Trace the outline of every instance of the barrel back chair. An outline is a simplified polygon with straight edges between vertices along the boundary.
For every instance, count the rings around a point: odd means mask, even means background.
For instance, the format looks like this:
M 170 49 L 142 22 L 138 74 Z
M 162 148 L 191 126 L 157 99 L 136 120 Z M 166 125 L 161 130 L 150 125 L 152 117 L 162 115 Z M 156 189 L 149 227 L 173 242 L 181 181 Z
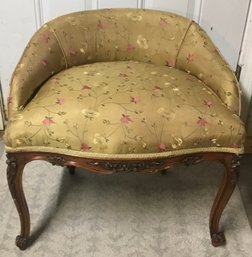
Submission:
M 239 117 L 241 103 L 239 86 L 234 74 L 205 32 L 194 22 L 186 18 L 167 12 L 137 9 L 106 9 L 102 10 L 78 12 L 59 17 L 43 25 L 34 35 L 28 44 L 14 72 L 10 86 L 10 95 L 8 99 L 8 114 L 9 120 L 5 135 L 5 141 L 7 156 L 7 173 L 9 188 L 20 217 L 21 231 L 16 240 L 16 245 L 21 249 L 27 248 L 30 229 L 30 221 L 29 212 L 22 187 L 22 176 L 25 165 L 32 160 L 44 160 L 56 165 L 68 167 L 73 174 L 76 166 L 95 172 L 106 174 L 117 172 L 144 172 L 155 173 L 179 164 L 187 165 L 196 164 L 204 160 L 218 161 L 224 165 L 224 175 L 210 214 L 210 233 L 213 246 L 222 245 L 225 241 L 224 235 L 219 229 L 220 217 L 236 185 L 237 177 L 238 155 L 243 153 L 243 145 L 245 133 L 243 124 Z

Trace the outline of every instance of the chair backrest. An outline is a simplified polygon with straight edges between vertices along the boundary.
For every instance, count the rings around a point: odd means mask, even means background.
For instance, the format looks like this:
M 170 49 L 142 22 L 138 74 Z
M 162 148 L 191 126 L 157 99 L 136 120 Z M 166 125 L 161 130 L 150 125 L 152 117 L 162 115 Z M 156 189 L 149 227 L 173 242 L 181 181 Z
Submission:
M 104 9 L 106 10 L 91 11 L 75 13 L 61 17 L 49 22 L 49 26 L 53 29 L 60 43 L 66 57 L 67 65 L 69 67 L 82 64 L 102 61 L 135 60 L 143 62 L 148 62 L 163 65 L 175 65 L 177 55 L 186 33 L 191 23 L 191 21 L 183 17 L 173 14 L 165 12 L 149 10 L 127 9 Z
M 70 67 L 90 63 L 108 61 L 115 61 L 132 60 L 170 66 L 178 68 L 194 75 L 211 88 L 232 111 L 238 114 L 240 110 L 240 97 L 237 80 L 228 65 L 207 35 L 197 24 L 186 18 L 171 13 L 159 11 L 138 9 L 105 9 L 101 10 L 77 12 L 62 16 L 47 23 L 34 35 L 27 47 L 15 71 L 11 85 L 11 95 L 18 93 L 11 109 L 15 110 L 22 109 L 43 82 L 56 73 Z

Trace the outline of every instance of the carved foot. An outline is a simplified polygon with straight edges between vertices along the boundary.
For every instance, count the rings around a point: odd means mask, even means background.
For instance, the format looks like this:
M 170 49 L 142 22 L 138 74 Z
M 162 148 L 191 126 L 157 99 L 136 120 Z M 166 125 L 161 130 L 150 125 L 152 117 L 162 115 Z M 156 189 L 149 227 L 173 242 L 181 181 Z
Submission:
M 27 248 L 28 244 L 28 238 L 23 237 L 19 235 L 16 237 L 16 246 L 21 250 L 25 250 Z
M 225 241 L 225 237 L 223 233 L 224 232 L 217 232 L 219 233 L 215 233 L 211 235 L 211 236 L 212 245 L 215 247 L 221 246 L 221 245 L 225 244 L 226 240 Z
M 68 166 L 69 172 L 69 174 L 74 175 L 75 173 L 75 167 L 73 166 Z

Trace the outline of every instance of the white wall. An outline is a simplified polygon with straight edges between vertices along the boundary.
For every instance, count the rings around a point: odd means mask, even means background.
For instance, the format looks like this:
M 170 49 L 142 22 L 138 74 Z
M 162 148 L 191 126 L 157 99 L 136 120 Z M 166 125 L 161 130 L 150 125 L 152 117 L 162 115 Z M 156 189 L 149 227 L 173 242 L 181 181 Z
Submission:
M 40 10 L 43 15 L 43 21 L 41 22 L 46 22 L 61 15 L 72 12 L 78 11 L 85 10 L 85 1 L 81 0 L 70 0 L 72 1 L 66 0 L 43 0 L 41 5 L 40 6 Z
M 163 1 L 165 0 L 151 0 L 145 2 L 145 8 L 155 9 L 160 10 L 164 10 L 174 12 L 179 14 L 185 16 L 187 15 L 187 11 L 189 0 L 182 0 L 178 1 L 170 0 Z M 191 2 L 193 2 L 192 0 Z
M 209 0 L 203 0 L 202 3 L 200 18 L 199 22 L 201 26 L 205 29 L 213 40 L 219 47 L 222 53 L 228 60 L 233 70 L 235 70 L 239 57 L 241 44 L 244 31 L 244 26 L 246 22 L 247 13 L 250 0 Z
M 251 101 L 252 97 L 252 46 L 252 4 L 250 4 L 250 6 L 248 18 L 247 23 L 246 30 L 243 42 L 241 54 L 239 61 L 240 66 L 241 64 L 242 70 L 240 78 L 240 82 L 243 94 L 242 97 L 243 101 L 242 102 L 242 116 L 244 121 L 247 117 L 249 105 Z M 252 119 L 251 117 L 248 131 L 250 136 L 252 136 Z M 250 110 L 250 115 L 252 118 L 252 107 Z
M 34 6 L 31 2 L 31 0 L 14 1 L 14 0 L 5 1 L 1 0 L 0 5 L 0 75 L 1 79 L 4 98 L 6 99 L 8 92 L 8 86 L 10 79 L 12 73 L 27 43 L 27 42 L 32 35 L 36 29 Z

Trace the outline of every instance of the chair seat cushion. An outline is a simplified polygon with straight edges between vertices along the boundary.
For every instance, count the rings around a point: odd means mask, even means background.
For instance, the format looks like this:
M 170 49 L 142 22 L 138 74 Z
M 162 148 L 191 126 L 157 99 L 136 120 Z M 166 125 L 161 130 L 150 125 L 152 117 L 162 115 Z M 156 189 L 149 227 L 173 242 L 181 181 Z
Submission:
M 5 139 L 8 151 L 43 151 L 60 153 L 77 156 L 103 158 L 137 158 L 169 156 L 199 152 L 224 152 L 239 153 L 243 152 L 243 143 L 245 135 L 243 124 L 238 116 L 231 111 L 209 87 L 200 80 L 193 76 L 176 68 L 132 61 L 102 62 L 73 67 L 65 70 L 53 76 L 43 84 L 32 100 L 20 111 L 13 115 L 5 134 Z

